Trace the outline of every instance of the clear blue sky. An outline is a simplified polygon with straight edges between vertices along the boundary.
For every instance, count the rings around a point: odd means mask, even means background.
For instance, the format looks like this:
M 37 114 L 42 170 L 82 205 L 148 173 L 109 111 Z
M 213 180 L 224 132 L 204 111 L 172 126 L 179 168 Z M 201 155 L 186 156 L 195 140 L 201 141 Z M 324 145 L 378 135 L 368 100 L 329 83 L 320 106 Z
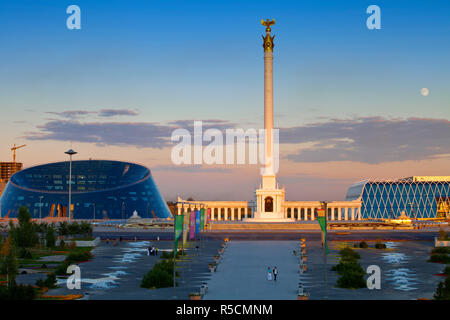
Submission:
M 375 115 L 449 117 L 449 108 L 441 103 L 450 99 L 448 85 L 450 46 L 449 1 L 154 1 L 19 1 L 1 1 L 0 12 L 1 69 L 0 88 L 2 107 L 14 107 L 14 117 L 26 109 L 49 111 L 110 107 L 139 108 L 145 118 L 157 120 L 171 120 L 175 114 L 189 118 L 225 118 L 233 121 L 252 117 L 260 108 L 262 100 L 261 35 L 264 30 L 259 23 L 261 18 L 272 17 L 277 20 L 273 31 L 276 35 L 275 86 L 276 113 L 298 115 L 310 113 L 300 121 L 319 116 Z M 69 4 L 78 4 L 82 11 L 82 31 L 70 31 L 65 28 L 66 9 Z M 365 27 L 366 9 L 369 4 L 379 4 L 382 14 L 382 30 L 370 31 Z M 432 93 L 426 110 L 416 93 L 423 87 L 429 87 Z

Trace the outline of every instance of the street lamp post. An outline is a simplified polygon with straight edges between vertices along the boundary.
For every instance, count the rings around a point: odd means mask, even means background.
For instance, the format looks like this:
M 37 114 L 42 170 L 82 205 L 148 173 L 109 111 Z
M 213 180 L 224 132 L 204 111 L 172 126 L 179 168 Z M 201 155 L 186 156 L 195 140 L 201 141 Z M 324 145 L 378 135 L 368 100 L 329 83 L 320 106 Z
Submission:
M 125 204 L 126 203 L 122 202 L 122 224 L 124 223 L 123 219 L 124 221 L 124 214 Z
M 69 149 L 69 150 L 64 153 L 67 154 L 68 154 L 70 159 L 69 164 L 69 205 L 68 209 L 69 213 L 69 224 L 71 221 L 71 217 L 72 213 L 71 206 L 71 188 L 72 180 L 71 182 L 72 172 L 72 156 L 78 153 L 71 149 Z
M 39 205 L 39 213 L 40 223 L 42 223 L 42 200 L 43 196 L 39 196 L 39 202 L 40 200 Z
M 95 220 L 95 212 L 96 214 L 95 210 L 96 212 L 95 207 L 95 203 L 93 203 L 93 211 L 94 209 L 93 216 L 93 220 Z

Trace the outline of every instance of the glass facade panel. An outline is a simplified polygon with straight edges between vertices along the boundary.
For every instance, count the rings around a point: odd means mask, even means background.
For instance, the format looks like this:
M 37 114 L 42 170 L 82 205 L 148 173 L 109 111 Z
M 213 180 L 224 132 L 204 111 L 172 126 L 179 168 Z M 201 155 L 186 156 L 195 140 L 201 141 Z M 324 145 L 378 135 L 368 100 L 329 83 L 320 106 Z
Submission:
M 96 219 L 105 218 L 118 219 L 130 217 L 135 209 L 141 217 L 147 217 L 149 212 L 160 218 L 172 217 L 169 209 L 158 189 L 149 169 L 140 165 L 126 162 L 98 160 L 82 160 L 80 161 L 72 161 L 72 193 L 73 215 L 75 219 L 93 219 L 95 205 Z M 58 162 L 25 169 L 14 174 L 7 185 L 0 199 L 1 217 L 17 217 L 19 206 L 27 206 L 34 218 L 39 217 L 39 197 L 42 196 L 42 217 L 67 216 L 69 177 L 69 162 Z M 37 211 L 32 209 L 37 206 Z
M 381 219 L 394 218 L 400 216 L 403 211 L 407 216 L 415 218 L 432 218 L 449 216 L 450 210 L 450 181 L 437 180 L 433 181 L 432 179 L 423 181 L 410 178 L 391 181 L 365 181 L 354 184 L 348 189 L 346 199 L 347 200 L 361 199 L 361 210 L 362 218 L 377 219 Z

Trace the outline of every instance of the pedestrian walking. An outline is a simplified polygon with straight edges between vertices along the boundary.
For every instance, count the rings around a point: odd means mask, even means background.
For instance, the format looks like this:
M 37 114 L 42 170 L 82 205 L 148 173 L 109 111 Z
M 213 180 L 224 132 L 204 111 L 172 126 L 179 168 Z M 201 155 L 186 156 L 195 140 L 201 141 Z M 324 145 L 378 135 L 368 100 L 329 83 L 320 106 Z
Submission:
M 270 282 L 272 279 L 272 272 L 270 267 L 268 267 L 268 271 L 267 278 Z
M 277 280 L 278 270 L 276 266 L 275 266 L 273 270 L 274 281 L 276 281 Z

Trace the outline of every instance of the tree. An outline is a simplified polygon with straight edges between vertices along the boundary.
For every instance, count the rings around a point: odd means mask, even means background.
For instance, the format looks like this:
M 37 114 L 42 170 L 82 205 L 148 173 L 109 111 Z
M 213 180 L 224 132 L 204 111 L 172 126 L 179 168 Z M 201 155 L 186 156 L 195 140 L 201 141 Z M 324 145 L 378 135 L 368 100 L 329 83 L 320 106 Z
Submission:
M 68 233 L 69 235 L 73 235 L 80 234 L 80 227 L 78 223 L 79 222 L 72 222 L 72 223 L 68 225 Z
M 447 276 L 444 282 L 440 282 L 438 285 L 438 286 L 434 295 L 434 299 L 437 300 L 450 300 L 450 276 Z
M 53 226 L 48 226 L 46 234 L 46 246 L 49 248 L 54 248 L 56 245 L 56 237 L 55 230 Z
M 20 248 L 27 248 L 35 246 L 39 241 L 38 233 L 37 233 L 35 225 L 31 220 L 31 217 L 27 208 L 22 205 L 19 209 L 18 220 L 18 224 L 16 228 L 10 223 L 10 232 L 12 232 L 13 237 L 13 241 L 16 246 Z
M 3 245 L 1 249 L 0 254 L 2 258 L 2 274 L 4 271 L 7 275 L 8 281 L 8 287 L 16 285 L 15 280 L 18 269 L 18 264 L 12 239 L 10 234 L 7 239 Z
M 79 226 L 80 230 L 80 233 L 87 236 L 91 236 L 93 231 L 92 225 L 89 223 L 84 221 L 82 222 L 81 222 Z
M 61 236 L 65 236 L 69 234 L 68 227 L 68 223 L 64 221 L 59 223 L 58 228 L 57 230 L 59 235 Z

